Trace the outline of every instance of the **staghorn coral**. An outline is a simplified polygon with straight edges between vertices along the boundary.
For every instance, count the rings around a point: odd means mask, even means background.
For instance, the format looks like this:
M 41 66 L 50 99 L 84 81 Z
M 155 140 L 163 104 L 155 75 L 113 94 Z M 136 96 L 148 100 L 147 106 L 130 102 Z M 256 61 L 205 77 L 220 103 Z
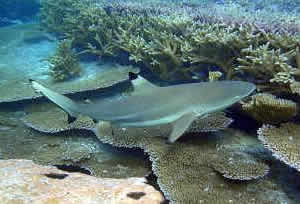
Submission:
M 293 74 L 294 69 L 289 63 L 294 53 L 291 51 L 284 53 L 282 53 L 280 49 L 272 49 L 270 46 L 270 42 L 267 43 L 256 48 L 251 45 L 247 48 L 242 50 L 244 57 L 237 59 L 240 64 L 235 68 L 236 70 L 246 72 L 252 75 L 257 79 L 262 80 L 268 82 L 275 82 L 288 83 L 294 81 Z M 287 73 L 282 78 L 280 73 Z
M 264 125 L 258 129 L 257 134 L 258 134 L 258 138 L 265 146 L 268 149 L 272 152 L 273 156 L 288 165 L 294 168 L 298 171 L 300 171 L 300 137 L 299 139 L 300 126 L 299 124 L 291 123 L 285 123 L 280 125 L 280 127 L 276 127 L 271 125 Z
M 52 56 L 48 57 L 47 60 L 49 62 L 50 70 L 50 74 L 52 77 L 54 81 L 63 81 L 80 75 L 81 69 L 79 62 L 75 53 L 73 53 L 72 48 L 72 42 L 68 40 L 64 40 L 62 41 L 61 41 L 57 48 L 56 53 Z
M 244 153 L 231 151 L 227 148 L 220 147 L 217 154 L 216 161 L 211 163 L 212 167 L 224 177 L 229 179 L 236 180 L 246 181 L 256 179 L 262 178 L 268 174 L 270 169 L 269 166 L 264 163 L 256 161 L 254 158 L 250 159 L 249 160 L 249 156 Z
M 112 56 L 116 57 L 128 55 L 128 60 L 143 65 L 158 74 L 161 78 L 169 80 L 186 79 L 191 79 L 194 71 L 201 71 L 201 65 L 216 65 L 221 69 L 226 79 L 245 77 L 239 73 L 250 73 L 256 82 L 263 82 L 270 86 L 270 82 L 277 82 L 275 84 L 290 83 L 299 77 L 300 71 L 295 70 L 295 66 L 299 66 L 297 62 L 297 47 L 299 47 L 299 36 L 296 31 L 297 22 L 290 17 L 285 16 L 267 20 L 260 20 L 267 13 L 255 14 L 253 18 L 247 10 L 237 7 L 231 8 L 231 3 L 226 9 L 215 6 L 216 14 L 207 13 L 203 7 L 196 5 L 191 7 L 187 4 L 175 4 L 168 5 L 161 3 L 156 4 L 150 3 L 146 4 L 127 2 L 122 2 L 102 4 L 87 0 L 83 2 L 68 0 L 63 5 L 61 1 L 45 4 L 44 14 L 42 19 L 47 22 L 47 16 L 52 16 L 56 6 L 60 6 L 60 13 L 66 13 L 57 20 L 48 22 L 49 30 L 56 28 L 54 24 L 61 24 L 57 26 L 59 32 L 73 41 L 73 43 L 83 48 L 83 53 L 91 53 L 100 56 Z M 229 10 L 240 9 L 239 12 L 230 13 Z
M 243 102 L 242 104 L 242 108 L 246 113 L 259 122 L 265 123 L 276 124 L 289 120 L 297 114 L 297 107 L 296 103 L 290 100 L 283 99 L 277 98 L 273 95 L 271 94 L 263 93 L 261 94 L 257 94 L 252 96 L 250 101 L 248 102 Z
M 184 42 L 182 50 L 183 54 L 183 60 L 192 64 L 213 64 L 218 66 L 223 69 L 223 73 L 229 73 L 227 77 L 225 77 L 229 79 L 231 76 L 232 70 L 232 62 L 234 57 L 233 52 L 233 47 L 230 46 L 236 34 L 235 33 L 232 27 L 227 27 L 221 24 L 212 25 L 205 24 L 198 26 L 194 29 L 188 39 Z

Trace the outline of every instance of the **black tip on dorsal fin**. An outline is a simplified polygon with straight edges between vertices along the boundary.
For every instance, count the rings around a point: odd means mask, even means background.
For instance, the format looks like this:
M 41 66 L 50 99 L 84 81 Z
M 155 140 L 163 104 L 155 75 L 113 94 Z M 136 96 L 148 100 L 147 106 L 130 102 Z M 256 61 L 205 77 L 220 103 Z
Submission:
M 134 80 L 138 78 L 138 74 L 131 72 L 128 73 L 129 79 L 130 81 Z
M 28 79 L 31 84 L 34 80 L 32 79 Z
M 69 124 L 75 121 L 76 119 L 76 117 L 72 117 L 72 116 L 68 114 L 68 124 Z

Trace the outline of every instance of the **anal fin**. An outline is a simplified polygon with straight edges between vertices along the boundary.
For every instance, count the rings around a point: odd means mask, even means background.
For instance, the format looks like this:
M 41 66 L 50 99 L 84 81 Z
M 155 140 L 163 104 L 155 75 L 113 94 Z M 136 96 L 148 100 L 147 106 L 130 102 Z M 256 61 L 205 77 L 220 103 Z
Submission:
M 175 142 L 179 137 L 183 135 L 184 132 L 188 129 L 192 122 L 196 119 L 196 115 L 192 113 L 187 113 L 189 114 L 186 114 L 181 117 L 174 122 L 172 123 L 173 127 L 171 134 L 169 136 L 168 141 L 171 143 Z

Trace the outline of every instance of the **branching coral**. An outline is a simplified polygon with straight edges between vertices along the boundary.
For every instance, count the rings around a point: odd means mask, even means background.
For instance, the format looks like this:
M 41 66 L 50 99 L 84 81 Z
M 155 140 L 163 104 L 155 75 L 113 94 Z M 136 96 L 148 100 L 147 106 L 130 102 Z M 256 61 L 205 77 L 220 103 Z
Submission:
M 282 53 L 280 49 L 272 49 L 269 42 L 263 45 L 262 45 L 255 49 L 251 44 L 248 48 L 241 50 L 245 57 L 237 59 L 240 64 L 236 69 L 237 70 L 246 72 L 252 75 L 259 80 L 263 80 L 267 82 L 274 82 L 289 83 L 294 80 L 293 75 L 294 68 L 289 64 L 289 62 L 293 56 L 293 52 Z M 280 74 L 285 73 L 287 74 Z
M 289 100 L 277 98 L 273 95 L 264 93 L 262 94 L 257 94 L 253 96 L 252 97 L 251 101 L 243 103 L 242 108 L 245 112 L 256 120 L 263 123 L 277 124 L 289 120 L 297 114 L 297 106 L 295 102 Z
M 300 72 L 294 68 L 300 66 L 298 49 L 299 45 L 299 36 L 292 31 L 280 32 L 273 32 L 266 24 L 254 21 L 241 21 L 225 15 L 221 20 L 215 21 L 199 8 L 181 8 L 177 6 L 156 8 L 152 5 L 147 9 L 138 4 L 127 4 L 123 3 L 102 5 L 93 3 L 89 0 L 82 2 L 76 0 L 60 1 L 56 2 L 52 0 L 43 5 L 42 14 L 42 23 L 47 28 L 61 33 L 68 38 L 72 40 L 74 44 L 83 48 L 84 52 L 95 54 L 99 56 L 113 56 L 117 57 L 126 51 L 131 61 L 146 66 L 165 80 L 192 79 L 192 72 L 201 71 L 201 65 L 209 65 L 216 66 L 221 69 L 226 79 L 241 78 L 240 73 L 247 73 L 258 83 L 264 82 L 270 86 L 270 82 L 275 82 L 276 84 L 291 83 L 300 76 Z M 203 15 L 200 19 L 188 11 L 202 11 Z M 63 16 L 54 16 L 54 13 L 59 13 Z
M 56 52 L 53 56 L 48 57 L 47 60 L 49 63 L 50 70 L 50 74 L 56 82 L 57 81 L 61 81 L 69 79 L 79 75 L 81 71 L 81 68 L 79 62 L 75 53 L 73 52 L 72 47 L 72 42 L 68 40 L 63 40 L 58 46 Z
M 202 25 L 196 28 L 195 28 L 194 32 L 190 35 L 190 40 L 185 41 L 182 48 L 183 56 L 184 61 L 192 63 L 197 63 L 214 64 L 218 66 L 223 69 L 224 73 L 229 73 L 232 68 L 232 63 L 234 55 L 233 54 L 233 49 L 229 46 L 234 38 L 235 34 L 231 27 L 226 27 L 222 25 Z M 228 76 L 229 79 L 232 76 Z
M 300 171 L 300 133 L 299 135 L 300 129 L 300 125 L 292 123 L 284 123 L 277 127 L 269 125 L 264 125 L 257 131 L 259 140 L 262 141 L 266 148 L 270 150 L 276 158 L 280 160 L 286 164 Z

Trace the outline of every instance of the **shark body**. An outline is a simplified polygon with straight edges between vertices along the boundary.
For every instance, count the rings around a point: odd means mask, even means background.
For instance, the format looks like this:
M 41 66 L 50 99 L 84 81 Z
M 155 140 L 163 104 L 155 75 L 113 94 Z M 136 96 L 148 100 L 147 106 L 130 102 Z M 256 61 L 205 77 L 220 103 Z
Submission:
M 134 87 L 134 91 L 132 95 L 119 100 L 109 101 L 104 100 L 96 103 L 77 103 L 70 99 L 49 89 L 35 81 L 31 80 L 31 84 L 35 90 L 41 93 L 61 108 L 68 113 L 71 121 L 81 114 L 86 115 L 92 118 L 96 121 L 109 121 L 112 125 L 116 125 L 120 127 L 143 127 L 159 125 L 170 123 L 173 125 L 173 129 L 168 138 L 169 142 L 175 142 L 189 127 L 194 120 L 200 117 L 204 117 L 208 114 L 222 110 L 237 102 L 248 95 L 255 90 L 255 85 L 251 83 L 239 81 L 226 81 L 206 82 L 183 84 L 164 87 L 159 87 L 149 82 L 140 76 L 132 82 Z

